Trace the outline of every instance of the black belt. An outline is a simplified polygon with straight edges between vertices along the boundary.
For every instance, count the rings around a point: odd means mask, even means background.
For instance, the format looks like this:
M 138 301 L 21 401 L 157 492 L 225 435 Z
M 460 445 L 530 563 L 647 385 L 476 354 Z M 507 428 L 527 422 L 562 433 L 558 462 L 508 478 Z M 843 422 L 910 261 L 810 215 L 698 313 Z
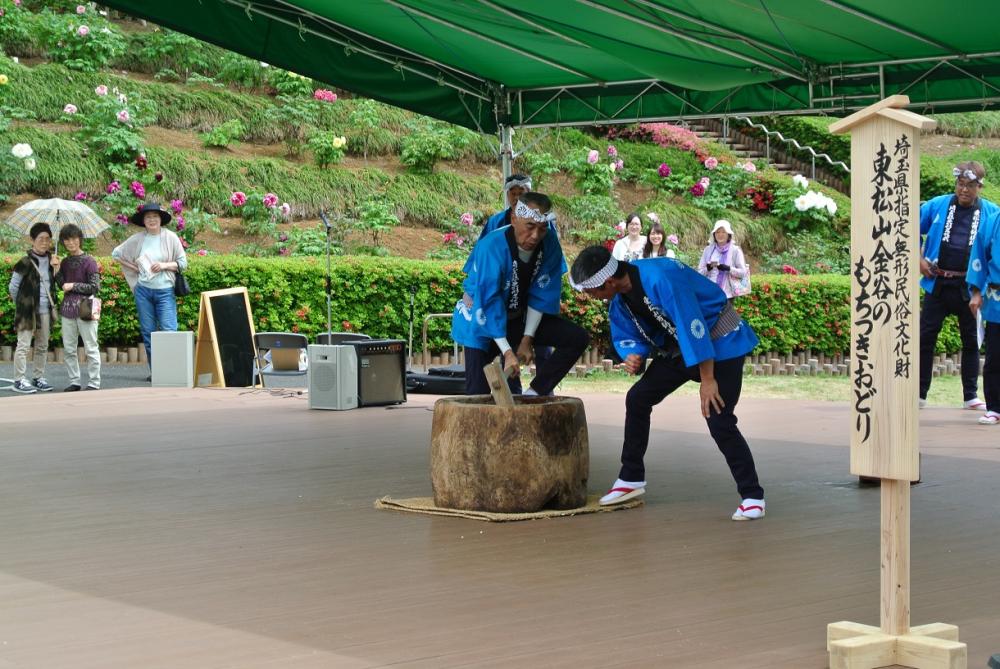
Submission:
M 963 271 L 964 272 L 945 270 L 939 268 L 935 268 L 935 275 L 939 277 L 946 278 L 954 278 L 965 277 L 967 273 Z

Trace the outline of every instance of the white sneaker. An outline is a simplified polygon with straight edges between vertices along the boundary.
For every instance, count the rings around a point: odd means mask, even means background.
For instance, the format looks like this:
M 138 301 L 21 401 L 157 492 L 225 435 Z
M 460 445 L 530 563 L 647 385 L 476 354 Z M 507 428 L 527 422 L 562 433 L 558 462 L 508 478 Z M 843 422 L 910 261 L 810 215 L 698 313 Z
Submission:
M 738 507 L 736 511 L 732 516 L 732 520 L 736 521 L 753 520 L 762 518 L 765 514 L 765 501 L 762 499 L 745 498 Z
M 918 403 L 918 408 L 921 409 L 925 408 L 927 405 L 927 400 L 924 398 L 919 398 Z
M 604 506 L 619 504 L 644 494 L 646 482 L 629 482 L 617 479 L 608 492 L 599 501 L 599 505 Z
M 986 411 L 987 407 L 986 403 L 982 400 L 977 397 L 963 402 L 963 408 L 967 410 L 980 411 Z

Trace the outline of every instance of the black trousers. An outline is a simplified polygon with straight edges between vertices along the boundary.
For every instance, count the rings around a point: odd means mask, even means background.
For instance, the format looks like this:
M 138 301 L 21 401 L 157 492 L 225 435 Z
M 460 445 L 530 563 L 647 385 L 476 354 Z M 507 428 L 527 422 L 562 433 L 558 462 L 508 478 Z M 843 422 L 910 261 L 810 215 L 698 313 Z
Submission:
M 964 401 L 976 398 L 980 359 L 975 316 L 970 312 L 968 291 L 963 281 L 948 281 L 938 278 L 933 293 L 925 294 L 920 316 L 920 366 L 919 393 L 921 398 L 926 398 L 932 379 L 934 349 L 945 317 L 950 314 L 956 315 L 962 344 L 961 371 Z
M 536 360 L 536 374 L 531 383 L 531 388 L 540 395 L 548 395 L 577 362 L 589 343 L 589 336 L 583 328 L 565 319 L 544 313 L 534 336 L 535 350 L 544 347 L 554 347 L 553 352 L 544 359 Z M 466 394 L 490 394 L 490 388 L 482 369 L 500 353 L 497 345 L 493 342 L 488 350 L 465 347 Z M 523 336 L 525 323 L 523 318 L 509 319 L 506 336 L 515 351 Z M 520 394 L 522 390 L 520 378 L 511 378 L 507 381 L 513 394 Z
M 987 322 L 984 341 L 985 347 L 985 362 L 983 370 L 983 382 L 984 396 L 988 411 L 1000 412 L 1000 323 Z
M 670 359 L 656 358 L 626 395 L 625 431 L 619 478 L 625 481 L 636 482 L 645 480 L 644 457 L 648 444 L 652 408 L 687 381 L 701 382 L 698 367 L 685 367 L 681 358 Z M 741 394 L 744 360 L 744 355 L 736 358 L 715 362 L 714 373 L 725 406 L 720 414 L 713 411 L 706 421 L 711 435 L 725 458 L 742 498 L 764 499 L 764 492 L 759 483 L 754 461 L 749 446 L 737 426 L 738 418 L 733 414 Z

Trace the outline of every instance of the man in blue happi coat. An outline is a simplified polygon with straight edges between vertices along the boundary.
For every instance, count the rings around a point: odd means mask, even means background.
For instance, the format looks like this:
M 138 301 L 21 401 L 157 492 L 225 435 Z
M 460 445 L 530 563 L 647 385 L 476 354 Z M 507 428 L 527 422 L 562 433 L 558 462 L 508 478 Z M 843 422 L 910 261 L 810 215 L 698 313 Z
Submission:
M 979 424 L 992 425 L 1000 424 L 1000 213 L 983 219 L 971 250 L 966 283 L 971 294 L 969 306 L 973 314 L 980 314 L 985 324 L 984 342 L 985 346 L 985 362 L 983 368 L 983 384 L 985 403 L 985 414 L 979 418 Z
M 519 366 L 534 361 L 534 345 L 556 347 L 551 357 L 537 363 L 537 372 L 525 395 L 548 395 L 575 364 L 587 346 L 589 337 L 582 328 L 560 317 L 560 294 L 565 263 L 558 238 L 549 230 L 554 221 L 550 199 L 542 193 L 527 192 L 520 197 L 511 214 L 511 223 L 490 233 L 476 244 L 468 264 L 469 274 L 464 284 L 468 295 L 457 303 L 452 320 L 452 338 L 465 347 L 466 394 L 485 394 L 491 392 L 482 369 L 499 353 L 503 358 L 503 367 L 511 372 L 512 392 L 520 393 Z
M 665 257 L 618 262 L 604 246 L 593 246 L 583 250 L 571 267 L 571 285 L 595 298 L 610 300 L 611 340 L 629 374 L 639 373 L 650 356 L 653 360 L 627 394 L 624 439 L 619 477 L 599 503 L 603 505 L 617 504 L 643 494 L 646 484 L 643 458 L 648 446 L 651 409 L 687 381 L 700 382 L 701 409 L 712 437 L 728 463 L 742 500 L 731 519 L 752 520 L 765 516 L 764 492 L 759 482 L 751 450 L 738 427 L 734 411 L 740 396 L 745 355 L 755 348 L 759 339 L 733 307 L 720 287 L 683 263 Z
M 924 407 L 932 378 L 934 349 L 944 320 L 948 314 L 956 314 L 962 345 L 961 368 L 964 408 L 979 411 L 986 409 L 986 405 L 977 395 L 979 360 L 976 319 L 970 308 L 970 297 L 966 282 L 970 253 L 982 223 L 1000 212 L 996 204 L 980 197 L 985 172 L 981 163 L 970 161 L 957 164 L 953 171 L 956 180 L 955 193 L 936 197 L 922 204 L 920 210 L 920 228 L 923 239 L 920 266 L 922 277 L 920 283 L 925 293 L 920 315 L 920 354 L 919 405 Z

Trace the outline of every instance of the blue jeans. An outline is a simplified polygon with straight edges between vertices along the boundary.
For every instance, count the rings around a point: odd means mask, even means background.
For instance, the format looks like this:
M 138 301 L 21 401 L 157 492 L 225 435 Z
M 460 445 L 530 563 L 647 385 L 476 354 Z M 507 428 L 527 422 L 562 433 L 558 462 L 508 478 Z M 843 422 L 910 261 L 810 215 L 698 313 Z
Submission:
M 177 312 L 176 301 L 173 288 L 153 289 L 137 284 L 135 290 L 135 298 L 138 318 L 148 363 L 151 364 L 151 332 L 156 331 L 177 331 Z

